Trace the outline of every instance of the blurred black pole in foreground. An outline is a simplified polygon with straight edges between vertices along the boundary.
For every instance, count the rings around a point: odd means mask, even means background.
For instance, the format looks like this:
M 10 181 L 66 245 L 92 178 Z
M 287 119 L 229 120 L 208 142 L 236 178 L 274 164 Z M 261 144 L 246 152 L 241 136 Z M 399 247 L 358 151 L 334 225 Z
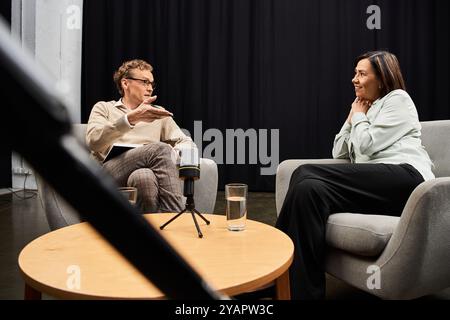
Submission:
M 0 65 L 2 101 L 2 123 L 0 131 L 1 147 L 14 149 L 23 156 L 44 179 L 51 185 L 105 238 L 123 255 L 148 279 L 160 289 L 169 299 L 216 299 L 220 298 L 159 234 L 117 191 L 113 179 L 102 172 L 101 167 L 90 158 L 88 153 L 71 134 L 71 128 L 68 114 L 61 101 L 55 93 L 55 87 L 34 64 L 32 60 L 10 38 L 9 32 L 0 17 Z

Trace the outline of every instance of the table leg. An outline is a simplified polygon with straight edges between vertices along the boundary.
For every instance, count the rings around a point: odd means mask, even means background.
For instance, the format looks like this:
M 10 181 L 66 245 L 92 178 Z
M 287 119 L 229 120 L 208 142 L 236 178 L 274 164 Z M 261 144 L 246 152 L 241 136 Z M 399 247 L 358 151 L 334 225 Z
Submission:
M 32 287 L 27 284 L 25 284 L 25 290 L 24 299 L 27 300 L 40 300 L 42 299 L 42 295 L 41 292 L 38 291 Z
M 276 279 L 275 288 L 276 286 L 276 299 L 279 300 L 291 300 L 290 291 L 289 270 L 289 269 L 284 273 L 280 276 L 280 277 Z

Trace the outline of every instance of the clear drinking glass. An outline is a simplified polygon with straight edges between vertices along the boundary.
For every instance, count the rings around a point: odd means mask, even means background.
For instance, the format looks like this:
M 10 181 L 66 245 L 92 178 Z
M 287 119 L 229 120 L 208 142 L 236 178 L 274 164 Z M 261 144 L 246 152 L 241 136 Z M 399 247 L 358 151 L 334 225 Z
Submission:
M 135 205 L 137 200 L 137 188 L 133 187 L 121 187 L 117 189 L 130 203 L 131 205 Z
M 233 183 L 225 185 L 226 211 L 227 226 L 229 231 L 241 231 L 245 229 L 246 224 L 247 208 L 247 204 L 246 202 L 247 198 L 248 186 L 244 184 Z

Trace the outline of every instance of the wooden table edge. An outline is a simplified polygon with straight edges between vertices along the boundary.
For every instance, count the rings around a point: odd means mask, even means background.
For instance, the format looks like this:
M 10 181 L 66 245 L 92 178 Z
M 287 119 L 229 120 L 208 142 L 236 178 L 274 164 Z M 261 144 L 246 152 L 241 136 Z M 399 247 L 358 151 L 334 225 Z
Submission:
M 18 266 L 22 277 L 25 283 L 25 299 L 41 299 L 42 293 L 60 299 L 89 300 L 166 300 L 166 297 L 163 295 L 159 297 L 115 297 L 82 293 L 77 292 L 69 289 L 65 290 L 48 285 L 34 279 L 27 275 L 22 268 L 21 263 L 21 258 L 23 250 L 26 246 L 21 251 L 18 258 Z M 279 267 L 264 277 L 241 284 L 223 289 L 217 291 L 231 297 L 240 294 L 257 290 L 272 282 L 275 282 L 276 293 L 276 297 L 280 299 L 286 300 L 290 299 L 289 278 L 289 268 L 293 260 L 293 249 L 290 256 L 291 257 Z M 287 280 L 287 289 L 286 286 L 286 278 Z M 253 222 L 262 223 L 258 221 Z

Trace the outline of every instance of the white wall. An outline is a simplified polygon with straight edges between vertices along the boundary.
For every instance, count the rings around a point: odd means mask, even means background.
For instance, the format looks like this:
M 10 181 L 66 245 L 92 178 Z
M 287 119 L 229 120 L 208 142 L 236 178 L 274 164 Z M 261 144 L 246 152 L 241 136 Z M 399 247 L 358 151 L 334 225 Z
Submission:
M 81 58 L 82 32 L 81 28 L 82 22 L 82 0 L 32 0 L 36 2 L 36 36 L 35 53 L 36 59 L 58 82 L 60 90 L 64 90 L 63 99 L 68 107 L 73 122 L 79 123 L 81 118 L 80 106 L 81 88 Z
M 34 56 L 36 60 L 55 80 L 56 87 L 62 92 L 62 96 L 73 122 L 79 124 L 81 115 L 80 101 L 81 97 L 81 55 L 82 33 L 82 10 L 83 0 L 12 0 L 12 34 L 21 41 L 23 47 L 30 51 Z M 14 170 L 21 167 L 29 168 L 17 154 L 12 154 L 13 188 L 24 188 L 25 175 L 14 174 Z M 28 176 L 26 183 L 26 189 L 36 189 L 36 184 L 33 176 Z

